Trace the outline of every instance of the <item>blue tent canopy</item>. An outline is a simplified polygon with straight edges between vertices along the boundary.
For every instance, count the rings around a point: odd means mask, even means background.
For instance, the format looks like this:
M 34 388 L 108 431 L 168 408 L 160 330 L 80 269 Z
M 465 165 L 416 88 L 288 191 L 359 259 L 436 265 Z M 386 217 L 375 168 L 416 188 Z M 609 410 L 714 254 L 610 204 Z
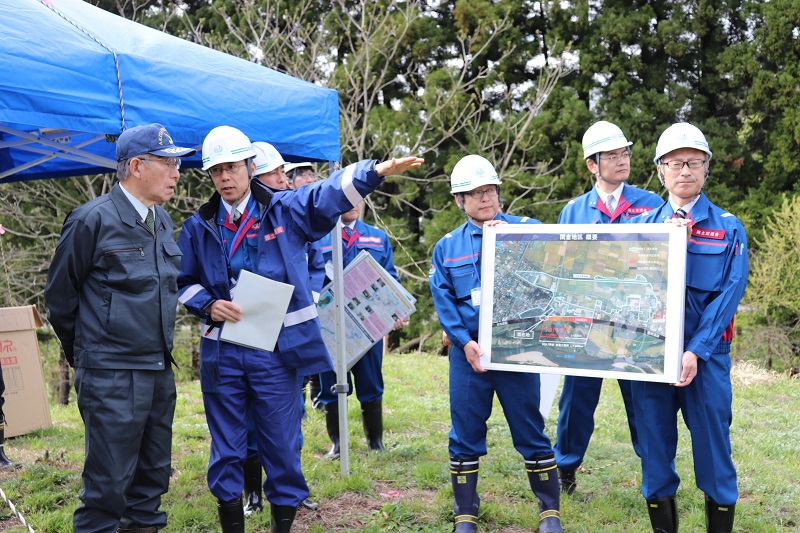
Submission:
M 192 43 L 117 16 L 79 0 L 0 0 L 0 183 L 109 172 L 114 171 L 115 138 L 126 128 L 157 121 L 166 127 L 176 144 L 199 148 L 207 132 L 219 125 L 236 126 L 254 141 L 270 141 L 287 160 L 339 161 L 338 93 L 241 59 Z M 201 166 L 199 153 L 188 161 L 188 166 Z

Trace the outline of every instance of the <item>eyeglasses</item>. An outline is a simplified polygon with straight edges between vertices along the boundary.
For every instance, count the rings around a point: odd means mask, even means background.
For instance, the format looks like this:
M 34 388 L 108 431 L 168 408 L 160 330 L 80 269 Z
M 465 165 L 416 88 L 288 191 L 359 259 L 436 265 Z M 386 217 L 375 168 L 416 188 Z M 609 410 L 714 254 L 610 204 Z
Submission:
M 619 154 L 614 154 L 606 156 L 600 156 L 600 160 L 606 161 L 613 164 L 619 161 L 625 161 L 630 159 L 631 155 L 631 151 L 626 151 Z
M 481 200 L 485 196 L 489 198 L 493 198 L 498 196 L 498 192 L 497 187 L 492 187 L 492 188 L 481 190 L 480 191 L 476 190 L 466 192 L 464 193 L 468 195 L 472 198 L 477 200 Z
M 694 160 L 684 161 L 674 160 L 666 162 L 661 163 L 671 170 L 680 170 L 686 165 L 690 169 L 698 169 L 704 166 L 706 160 Z
M 181 158 L 171 158 L 155 159 L 151 159 L 139 157 L 140 161 L 151 162 L 157 162 L 162 164 L 168 167 L 173 167 L 176 169 L 180 169 L 181 163 Z
M 231 164 L 217 166 L 208 171 L 212 178 L 220 178 L 225 171 L 229 174 L 235 174 L 241 166 L 246 166 L 246 163 L 229 163 Z

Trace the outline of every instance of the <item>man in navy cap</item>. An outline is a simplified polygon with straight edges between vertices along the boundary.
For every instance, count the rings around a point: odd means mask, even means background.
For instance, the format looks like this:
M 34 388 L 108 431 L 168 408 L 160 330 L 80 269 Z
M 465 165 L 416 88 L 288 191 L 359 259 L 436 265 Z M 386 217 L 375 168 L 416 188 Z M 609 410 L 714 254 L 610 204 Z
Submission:
M 45 293 L 49 319 L 74 370 L 78 404 L 85 426 L 85 459 L 79 505 L 73 516 L 74 531 L 102 533 L 124 532 L 153 533 L 167 525 L 166 513 L 160 510 L 161 497 L 167 491 L 170 476 L 172 427 L 176 396 L 171 354 L 177 301 L 177 278 L 180 271 L 181 253 L 173 237 L 175 231 L 170 216 L 160 205 L 171 198 L 179 177 L 180 158 L 194 154 L 196 150 L 175 146 L 166 129 L 158 123 L 126 129 L 117 140 L 117 183 L 110 192 L 80 206 L 67 216 L 50 268 Z

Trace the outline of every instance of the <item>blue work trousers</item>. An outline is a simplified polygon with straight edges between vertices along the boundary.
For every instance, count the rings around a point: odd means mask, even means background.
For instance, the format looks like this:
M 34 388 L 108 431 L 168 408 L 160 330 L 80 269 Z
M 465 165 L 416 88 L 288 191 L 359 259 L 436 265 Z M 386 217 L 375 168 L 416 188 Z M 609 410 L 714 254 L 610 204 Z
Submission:
M 248 451 L 247 456 L 249 458 L 254 458 L 258 456 L 258 441 L 255 423 L 255 416 L 253 412 L 252 403 L 248 402 L 246 419 L 247 423 L 247 447 Z M 305 418 L 305 403 L 302 389 L 303 385 L 303 377 L 298 377 L 299 399 L 301 406 L 302 418 Z M 299 444 L 300 450 L 302 450 L 304 439 L 301 427 L 299 439 Z
M 594 429 L 594 414 L 599 401 L 603 382 L 602 378 L 571 376 L 565 376 L 559 403 L 559 411 L 556 442 L 554 448 L 557 464 L 561 469 L 574 470 L 581 466 Z M 640 456 L 634 409 L 632 399 L 631 380 L 618 380 L 625 408 L 633 446 L 635 453 Z
M 220 500 L 227 501 L 237 498 L 242 494 L 244 484 L 243 463 L 247 456 L 247 405 L 251 404 L 257 439 L 259 457 L 266 474 L 264 488 L 266 500 L 275 505 L 296 507 L 310 495 L 301 468 L 299 440 L 302 411 L 300 407 L 297 372 L 286 368 L 275 354 L 222 342 L 219 351 L 219 383 L 216 392 L 203 392 L 207 420 L 212 439 L 208 471 L 208 485 L 213 495 Z
M 708 361 L 698 360 L 698 372 L 690 386 L 679 388 L 668 384 L 633 381 L 634 404 L 638 426 L 642 468 L 642 494 L 647 499 L 675 496 L 680 482 L 675 466 L 678 439 L 677 414 L 679 409 L 690 432 L 696 484 L 704 493 L 721 505 L 729 505 L 737 502 L 738 496 L 735 467 L 731 458 L 730 427 L 732 416 L 732 391 L 730 378 L 731 362 L 728 353 L 713 353 Z
M 176 398 L 176 390 L 172 368 L 168 364 L 164 370 L 128 370 L 75 368 L 75 385 L 79 410 L 85 426 L 85 460 L 82 480 L 81 503 L 72 516 L 75 533 L 115 533 L 118 527 L 129 528 L 156 527 L 161 530 L 167 523 L 166 513 L 160 509 L 162 495 L 168 491 L 171 462 L 172 427 Z
M 382 373 L 383 345 L 383 338 L 368 350 L 364 355 L 352 368 L 348 374 L 349 396 L 353 391 L 353 381 L 355 385 L 356 395 L 360 403 L 368 403 L 382 400 L 384 385 Z M 328 405 L 338 401 L 338 395 L 331 392 L 331 388 L 336 384 L 336 373 L 332 372 L 320 373 L 320 385 L 321 391 L 319 397 L 321 403 Z
M 527 461 L 553 453 L 550 441 L 544 431 L 544 420 L 539 410 L 540 390 L 540 379 L 538 374 L 522 372 L 488 371 L 484 373 L 476 373 L 467 361 L 463 349 L 452 346 L 450 352 L 450 374 L 449 379 L 451 423 L 449 450 L 451 459 L 467 459 L 486 455 L 487 421 L 491 415 L 493 400 L 496 392 L 509 426 L 514 447 Z

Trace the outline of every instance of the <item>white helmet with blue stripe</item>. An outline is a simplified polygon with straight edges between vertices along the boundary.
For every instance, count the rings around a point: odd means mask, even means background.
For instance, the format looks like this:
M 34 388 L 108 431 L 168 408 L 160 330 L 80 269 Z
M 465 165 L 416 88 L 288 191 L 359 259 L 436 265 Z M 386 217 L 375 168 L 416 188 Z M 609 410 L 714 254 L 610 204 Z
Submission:
M 584 153 L 584 159 L 588 159 L 596 154 L 610 151 L 625 147 L 631 146 L 633 143 L 627 140 L 621 129 L 616 125 L 607 121 L 598 121 L 587 129 L 582 139 L 582 145 Z
M 256 169 L 254 175 L 258 176 L 271 171 L 285 164 L 285 162 L 280 153 L 269 143 L 259 141 L 252 144 L 255 151 L 255 159 Z
M 451 194 L 461 193 L 471 191 L 481 186 L 490 184 L 498 186 L 502 183 L 496 171 L 491 163 L 486 159 L 477 155 L 467 155 L 460 160 L 455 166 L 451 174 Z
M 704 135 L 700 129 L 693 125 L 685 122 L 680 122 L 669 126 L 661 135 L 657 144 L 654 162 L 657 166 L 663 156 L 675 150 L 683 148 L 692 148 L 706 153 L 710 161 L 712 154 L 709 145 Z

